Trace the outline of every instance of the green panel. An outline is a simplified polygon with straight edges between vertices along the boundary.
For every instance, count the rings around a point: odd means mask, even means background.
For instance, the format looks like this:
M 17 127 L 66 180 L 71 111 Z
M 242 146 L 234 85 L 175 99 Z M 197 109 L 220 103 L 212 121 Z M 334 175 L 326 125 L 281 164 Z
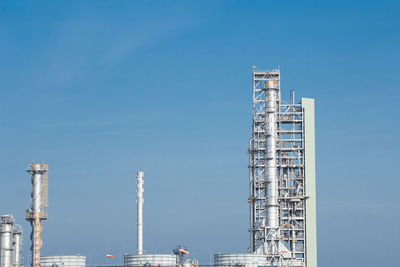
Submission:
M 315 164 L 315 128 L 314 105 L 314 99 L 308 98 L 301 98 L 301 104 L 304 109 L 305 147 L 305 193 L 307 197 L 306 202 L 306 261 L 307 267 L 317 267 L 317 249 L 316 214 L 316 187 Z

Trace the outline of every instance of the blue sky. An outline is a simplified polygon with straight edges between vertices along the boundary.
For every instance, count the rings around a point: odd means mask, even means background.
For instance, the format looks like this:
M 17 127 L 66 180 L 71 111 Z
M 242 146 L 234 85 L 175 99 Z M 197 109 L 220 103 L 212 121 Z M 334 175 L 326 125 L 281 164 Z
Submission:
M 150 253 L 170 253 L 175 245 L 184 244 L 201 263 L 209 263 L 210 254 L 218 252 L 241 253 L 248 248 L 248 158 L 246 154 L 251 128 L 251 65 L 266 69 L 281 66 L 283 97 L 294 87 L 297 97 L 312 97 L 316 99 L 318 252 L 320 266 L 392 266 L 398 261 L 400 205 L 398 194 L 400 183 L 398 168 L 400 79 L 399 73 L 400 21 L 398 14 L 400 5 L 394 1 L 286 1 L 282 4 L 275 1 L 65 1 L 0 1 L 0 163 L 0 213 L 12 213 L 24 229 L 24 258 L 28 265 L 30 227 L 24 220 L 24 210 L 30 206 L 30 180 L 24 169 L 33 160 L 49 163 L 49 220 L 44 224 L 42 255 L 75 254 L 87 255 L 89 264 L 103 264 L 107 253 L 116 255 L 115 263 L 122 263 L 121 254 L 136 252 L 135 172 L 142 169 L 145 173 L 144 247 Z

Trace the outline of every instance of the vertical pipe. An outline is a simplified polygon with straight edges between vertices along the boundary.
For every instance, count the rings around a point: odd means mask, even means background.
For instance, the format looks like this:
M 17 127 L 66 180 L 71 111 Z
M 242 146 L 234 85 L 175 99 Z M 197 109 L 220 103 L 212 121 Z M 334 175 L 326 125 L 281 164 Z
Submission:
M 22 237 L 22 231 L 20 226 L 18 224 L 14 229 L 14 241 L 13 256 L 12 265 L 15 267 L 19 267 L 21 264 L 21 255 Z
M 48 198 L 45 190 L 44 192 L 44 180 L 46 176 L 47 170 L 47 165 L 43 164 L 32 164 L 28 166 L 27 172 L 32 173 L 31 180 L 32 185 L 31 198 L 32 199 L 31 208 L 27 211 L 26 216 L 26 220 L 30 222 L 32 229 L 30 237 L 32 242 L 31 249 L 32 253 L 31 262 L 31 267 L 40 267 L 40 251 L 42 244 L 41 236 L 42 230 L 42 225 L 41 221 L 47 219 L 47 215 L 44 209 L 47 205 L 44 201 L 44 197 Z
M 278 254 L 278 241 L 273 240 L 278 238 L 279 225 L 278 208 L 278 184 L 277 173 L 276 154 L 277 132 L 277 113 L 278 91 L 275 80 L 267 80 L 265 86 L 266 92 L 266 160 L 265 169 L 267 186 L 266 193 L 267 205 L 266 203 L 267 217 L 266 225 L 270 230 L 272 236 L 268 237 L 273 239 L 269 247 L 271 249 L 270 253 L 274 255 Z
M 32 250 L 32 267 L 37 267 L 40 263 L 40 252 L 41 242 L 40 238 L 41 230 L 41 223 L 40 219 L 42 210 L 41 211 L 42 205 L 42 196 L 41 198 L 42 193 L 41 176 L 42 178 L 41 168 L 40 164 L 34 164 L 32 167 L 32 176 L 31 180 L 32 184 L 32 191 L 31 196 L 32 198 L 31 209 L 34 215 L 34 217 L 31 223 L 32 227 L 31 239 L 32 241 L 31 252 Z
M 255 227 L 254 222 L 254 213 L 255 215 L 254 208 L 254 194 L 255 196 L 254 189 L 254 178 L 253 171 L 254 173 L 253 164 L 253 157 L 252 153 L 253 153 L 251 150 L 253 146 L 253 138 L 251 138 L 249 142 L 249 179 L 250 181 L 249 186 L 250 184 L 249 194 L 250 196 L 248 201 L 250 202 L 250 231 L 249 229 L 250 235 L 250 252 L 254 252 L 255 250 L 255 240 L 254 231 Z
M 136 180 L 137 186 L 137 251 L 138 255 L 143 254 L 143 201 L 144 203 L 143 196 L 143 185 L 144 181 L 143 180 L 144 172 L 137 172 Z
M 251 201 L 249 207 L 250 205 L 250 230 L 249 228 L 250 236 L 250 252 L 255 252 L 255 239 L 256 241 L 255 234 L 255 205 L 254 196 L 255 198 L 254 181 L 255 177 L 254 172 L 254 154 L 253 147 L 255 135 L 254 131 L 255 125 L 255 111 L 256 113 L 255 106 L 255 73 L 253 67 L 252 78 L 252 111 L 253 115 L 252 130 L 252 137 L 249 141 L 249 182 L 250 188 L 249 193 L 250 197 L 249 201 Z
M 36 163 L 33 167 L 33 171 L 31 180 L 32 184 L 32 188 L 31 197 L 32 198 L 31 209 L 34 213 L 35 212 L 41 213 L 41 200 L 42 200 L 41 196 L 42 192 L 41 180 L 40 165 Z

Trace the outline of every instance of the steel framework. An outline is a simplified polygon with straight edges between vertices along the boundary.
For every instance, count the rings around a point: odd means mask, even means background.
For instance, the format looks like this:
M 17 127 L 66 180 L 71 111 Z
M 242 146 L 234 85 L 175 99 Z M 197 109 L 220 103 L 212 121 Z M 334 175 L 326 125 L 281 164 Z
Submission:
M 291 98 L 289 103 L 281 103 L 280 78 L 280 70 L 264 71 L 253 70 L 252 76 L 253 104 L 253 112 L 252 135 L 249 145 L 249 170 L 250 196 L 248 200 L 250 204 L 250 251 L 254 253 L 265 254 L 270 265 L 291 266 L 302 266 L 305 262 L 305 197 L 304 154 L 304 111 L 301 104 L 295 104 L 294 97 L 294 91 L 291 91 Z

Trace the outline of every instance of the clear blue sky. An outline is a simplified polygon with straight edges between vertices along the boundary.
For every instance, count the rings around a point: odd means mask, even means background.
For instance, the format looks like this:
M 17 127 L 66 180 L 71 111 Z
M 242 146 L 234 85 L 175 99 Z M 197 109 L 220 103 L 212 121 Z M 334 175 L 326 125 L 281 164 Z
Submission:
M 24 220 L 24 210 L 30 206 L 30 178 L 25 172 L 26 165 L 33 160 L 44 160 L 50 167 L 49 219 L 44 226 L 42 255 L 81 254 L 90 257 L 90 263 L 105 264 L 105 253 L 116 254 L 115 263 L 122 263 L 120 254 L 136 252 L 135 172 L 142 169 L 145 173 L 144 247 L 150 253 L 169 253 L 176 244 L 184 244 L 201 263 L 209 263 L 210 252 L 242 253 L 248 248 L 248 158 L 246 154 L 251 128 L 251 65 L 266 68 L 281 67 L 284 97 L 294 87 L 297 97 L 312 97 L 316 99 L 318 224 L 318 253 L 320 266 L 393 266 L 398 262 L 400 206 L 399 196 L 400 178 L 398 167 L 399 135 L 400 34 L 399 3 L 383 1 L 252 1 L 119 1 L 1 1 L 0 10 L 0 213 L 12 213 L 24 229 L 24 258 L 28 264 L 30 227 Z

